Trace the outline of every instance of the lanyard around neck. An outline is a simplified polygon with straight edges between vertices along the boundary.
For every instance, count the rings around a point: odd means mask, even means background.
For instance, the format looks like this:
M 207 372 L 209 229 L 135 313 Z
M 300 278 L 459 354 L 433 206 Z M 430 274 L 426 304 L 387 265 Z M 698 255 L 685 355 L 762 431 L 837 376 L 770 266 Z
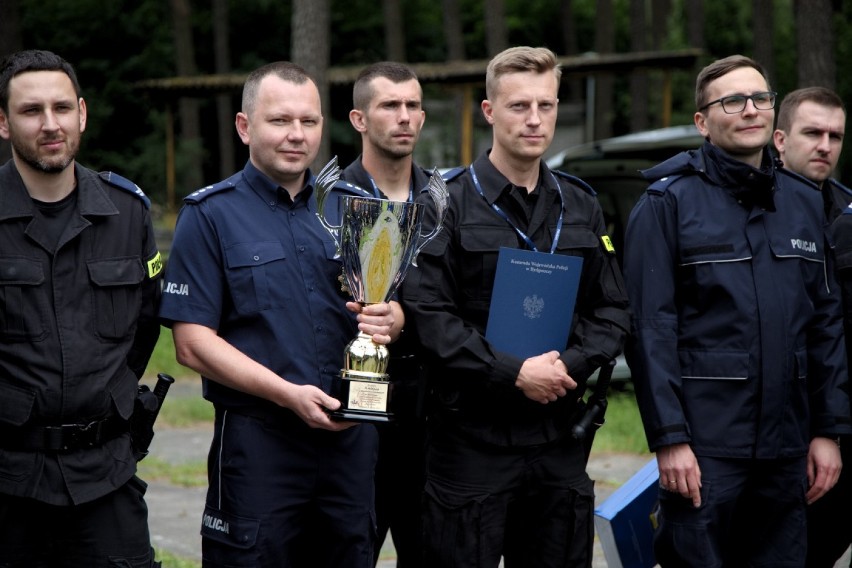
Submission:
M 371 183 L 373 190 L 374 197 L 381 199 L 387 199 L 387 196 L 383 195 L 383 192 L 379 189 L 372 176 L 365 170 L 365 172 Z M 414 202 L 413 188 L 414 190 L 414 178 L 413 173 L 410 178 L 408 202 Z
M 517 226 L 499 206 L 495 203 L 490 204 L 491 208 L 510 225 L 523 240 L 531 250 L 539 252 L 537 248 L 529 236 Z M 554 183 L 560 200 L 559 218 L 551 248 L 550 254 L 554 253 L 557 247 L 562 225 L 564 213 L 564 198 L 557 180 L 552 172 L 549 172 Z M 471 164 L 470 168 L 471 175 L 475 188 L 482 198 L 488 203 L 488 201 L 479 182 L 473 165 Z

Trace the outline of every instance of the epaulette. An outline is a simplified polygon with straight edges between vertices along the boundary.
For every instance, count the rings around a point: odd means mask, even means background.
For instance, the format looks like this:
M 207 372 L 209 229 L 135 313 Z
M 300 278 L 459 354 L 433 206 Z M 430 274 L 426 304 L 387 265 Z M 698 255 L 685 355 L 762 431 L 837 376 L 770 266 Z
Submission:
M 466 168 L 462 166 L 459 166 L 446 171 L 441 174 L 442 179 L 446 182 L 451 181 L 459 176 L 464 172 Z
M 820 187 L 813 181 L 805 177 L 797 172 L 790 170 L 784 167 L 776 167 L 775 170 L 776 174 L 784 174 L 804 184 L 817 191 L 820 191 Z
M 136 184 L 129 180 L 111 171 L 99 172 L 99 177 L 104 181 L 112 186 L 133 194 L 143 201 L 147 209 L 150 208 L 151 204 L 150 200 Z
M 852 197 L 852 190 L 834 178 L 830 178 L 826 181 L 834 187 L 838 189 L 844 193 Z
M 184 198 L 184 201 L 190 203 L 198 203 L 212 195 L 220 192 L 233 189 L 235 187 L 236 183 L 232 175 L 232 177 L 211 185 L 202 188 L 195 191 Z
M 365 197 L 372 198 L 375 196 L 370 192 L 369 192 L 357 185 L 342 179 L 340 179 L 334 184 L 333 189 L 349 195 L 353 195 L 359 197 Z
M 466 169 L 465 167 L 459 166 L 446 171 L 440 174 L 442 179 L 445 183 L 449 182 L 460 176 Z M 425 186 L 420 189 L 420 193 L 429 193 L 429 186 L 428 182 Z M 428 177 L 431 179 L 431 172 Z
M 574 185 L 584 190 L 592 196 L 596 196 L 597 194 L 593 188 L 586 182 L 580 178 L 562 171 L 558 170 L 551 170 L 555 175 L 562 178 L 567 180 Z
M 647 190 L 649 192 L 661 194 L 666 192 L 672 183 L 684 176 L 681 174 L 673 174 L 668 176 L 663 177 L 655 181 L 650 184 Z

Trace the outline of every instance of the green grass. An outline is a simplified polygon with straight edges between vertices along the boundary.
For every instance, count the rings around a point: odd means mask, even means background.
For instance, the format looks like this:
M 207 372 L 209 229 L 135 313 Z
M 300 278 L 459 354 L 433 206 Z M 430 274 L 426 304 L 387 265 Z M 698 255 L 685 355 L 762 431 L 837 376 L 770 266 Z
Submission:
M 156 559 L 161 562 L 163 568 L 200 568 L 201 564 L 200 562 L 183 558 L 175 555 L 163 549 L 155 548 Z
M 592 451 L 605 452 L 647 453 L 648 449 L 638 409 L 633 390 L 628 388 L 622 391 L 610 391 L 608 397 L 608 406 L 605 418 L 605 423 L 596 433 Z
M 181 487 L 203 487 L 207 485 L 206 461 L 196 461 L 179 464 L 168 463 L 159 459 L 153 454 L 140 461 L 138 465 L 139 476 L 146 481 L 163 481 Z
M 181 377 L 193 376 L 197 376 L 197 373 L 190 369 L 177 363 L 175 353 L 171 329 L 165 327 L 161 327 L 160 335 L 147 367 L 145 377 L 155 379 L 157 374 L 162 372 L 168 374 L 177 379 Z
M 198 397 L 167 397 L 157 419 L 157 427 L 184 427 L 213 422 L 214 418 L 214 412 L 213 405 L 199 395 Z

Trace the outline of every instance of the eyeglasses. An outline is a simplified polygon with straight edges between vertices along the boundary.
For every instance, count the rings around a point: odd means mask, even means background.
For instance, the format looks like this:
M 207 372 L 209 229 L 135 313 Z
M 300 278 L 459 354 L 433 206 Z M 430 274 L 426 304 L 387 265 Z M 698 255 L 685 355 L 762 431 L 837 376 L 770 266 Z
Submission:
M 758 110 L 769 110 L 774 108 L 776 100 L 777 92 L 768 91 L 766 92 L 761 92 L 750 95 L 734 95 L 723 97 L 708 103 L 698 109 L 699 113 L 714 104 L 720 103 L 724 112 L 728 114 L 734 114 L 742 112 L 746 108 L 748 100 L 751 100 L 754 106 Z

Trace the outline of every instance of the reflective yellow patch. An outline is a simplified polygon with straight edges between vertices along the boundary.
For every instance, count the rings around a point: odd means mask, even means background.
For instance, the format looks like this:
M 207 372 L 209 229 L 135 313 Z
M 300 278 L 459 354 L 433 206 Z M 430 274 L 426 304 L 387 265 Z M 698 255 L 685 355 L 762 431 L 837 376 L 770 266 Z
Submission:
M 148 276 L 151 280 L 158 275 L 163 269 L 163 264 L 161 255 L 159 251 L 158 251 L 155 256 L 147 261 Z
M 610 238 L 606 235 L 600 236 L 606 250 L 610 253 L 614 253 L 615 249 Z

